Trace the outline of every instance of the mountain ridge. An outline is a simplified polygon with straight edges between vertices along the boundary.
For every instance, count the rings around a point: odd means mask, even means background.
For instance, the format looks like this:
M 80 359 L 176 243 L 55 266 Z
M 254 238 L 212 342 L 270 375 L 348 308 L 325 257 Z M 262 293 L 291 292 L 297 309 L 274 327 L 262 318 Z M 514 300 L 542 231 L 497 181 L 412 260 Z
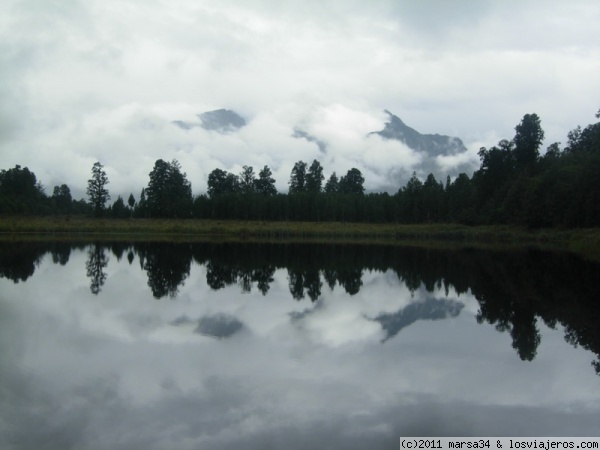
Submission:
M 385 139 L 401 141 L 410 148 L 417 151 L 424 152 L 432 156 L 436 156 L 460 153 L 467 150 L 460 138 L 437 134 L 423 134 L 408 126 L 397 116 L 386 109 L 384 112 L 390 116 L 390 120 L 385 125 L 383 130 L 369 133 L 369 135 L 378 135 Z

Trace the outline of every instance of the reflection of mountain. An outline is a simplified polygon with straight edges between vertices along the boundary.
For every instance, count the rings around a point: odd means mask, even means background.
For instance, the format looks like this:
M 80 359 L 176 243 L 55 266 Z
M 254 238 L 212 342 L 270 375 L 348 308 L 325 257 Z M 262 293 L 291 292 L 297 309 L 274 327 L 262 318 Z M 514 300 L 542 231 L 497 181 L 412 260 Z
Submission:
M 396 335 L 404 328 L 419 320 L 439 320 L 458 316 L 465 304 L 453 300 L 439 299 L 429 297 L 423 302 L 418 302 L 412 303 L 401 310 L 394 313 L 382 314 L 373 319 L 381 324 L 383 329 L 387 333 L 382 343 L 392 338 Z
M 221 313 L 215 315 L 202 317 L 197 321 L 197 325 L 194 332 L 205 336 L 214 337 L 220 339 L 230 337 L 242 330 L 244 326 L 243 322 L 242 322 L 233 316 Z M 181 316 L 173 321 L 171 324 L 175 326 L 179 326 L 193 324 L 193 320 L 186 316 Z
M 600 264 L 583 260 L 572 254 L 545 252 L 536 250 L 496 251 L 468 248 L 449 250 L 388 245 L 365 245 L 338 243 L 255 242 L 103 242 L 88 246 L 73 243 L 13 242 L 0 241 L 0 276 L 17 282 L 28 280 L 47 252 L 57 264 L 68 264 L 70 250 L 77 248 L 87 253 L 86 271 L 91 280 L 92 291 L 97 294 L 107 279 L 105 268 L 126 255 L 130 263 L 136 258 L 148 277 L 148 284 L 155 298 L 177 297 L 179 288 L 190 275 L 192 263 L 206 268 L 206 285 L 215 290 L 237 283 L 244 293 L 256 289 L 264 295 L 268 294 L 276 270 L 286 269 L 291 297 L 300 300 L 307 297 L 313 300 L 320 299 L 325 284 L 332 290 L 341 288 L 346 294 L 353 295 L 363 288 L 363 273 L 375 271 L 392 273 L 411 290 L 424 289 L 430 293 L 453 289 L 456 294 L 471 292 L 479 302 L 478 323 L 493 325 L 498 331 L 510 334 L 513 347 L 522 360 L 534 360 L 541 341 L 538 325 L 542 322 L 550 327 L 564 326 L 566 342 L 590 350 L 600 357 L 600 304 L 597 300 L 597 275 L 600 271 Z M 432 320 L 460 313 L 460 303 L 429 300 L 393 314 L 382 315 L 376 318 L 386 332 L 389 339 L 415 320 Z M 240 326 L 234 319 L 213 318 L 198 324 L 198 331 L 217 335 L 230 332 Z M 592 363 L 600 375 L 600 358 Z M 116 258 L 108 258 L 109 251 Z

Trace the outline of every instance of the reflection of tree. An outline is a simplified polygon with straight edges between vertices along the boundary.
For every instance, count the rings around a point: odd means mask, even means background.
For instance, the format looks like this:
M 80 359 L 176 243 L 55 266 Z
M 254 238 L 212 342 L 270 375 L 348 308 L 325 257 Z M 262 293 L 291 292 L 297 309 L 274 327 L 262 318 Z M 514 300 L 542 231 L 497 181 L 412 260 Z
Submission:
M 322 284 L 318 270 L 307 270 L 293 269 L 289 268 L 288 272 L 289 288 L 293 298 L 297 300 L 303 299 L 306 293 L 313 302 L 317 300 L 320 297 Z
M 258 290 L 264 295 L 266 295 L 270 288 L 270 284 L 273 280 L 273 276 L 275 271 L 275 267 L 265 265 L 265 266 L 255 269 L 252 274 L 252 280 L 256 281 Z
M 213 258 L 202 258 L 196 253 L 194 256 L 195 261 L 201 261 L 205 264 L 207 284 L 214 290 L 218 290 L 230 285 L 238 283 L 242 288 L 242 292 L 247 293 L 251 292 L 252 284 L 256 283 L 258 289 L 264 296 L 269 290 L 276 268 L 268 263 L 268 256 L 256 250 L 249 252 L 241 252 L 233 251 L 228 244 L 221 251 L 215 252 Z M 249 254 L 252 259 L 248 259 Z
M 320 297 L 323 281 L 333 290 L 338 285 L 350 295 L 356 294 L 362 287 L 362 271 L 394 272 L 411 290 L 421 289 L 449 293 L 452 288 L 457 294 L 471 292 L 479 302 L 478 322 L 489 324 L 512 337 L 512 345 L 523 360 L 533 360 L 541 340 L 540 321 L 553 328 L 563 326 L 567 342 L 594 352 L 599 357 L 593 364 L 600 375 L 600 304 L 597 300 L 597 275 L 600 271 L 600 264 L 582 260 L 573 255 L 526 250 L 515 252 L 482 250 L 470 248 L 448 250 L 388 245 L 322 244 L 279 242 L 258 243 L 244 242 L 156 243 L 147 242 L 131 244 L 126 242 L 98 244 L 86 247 L 81 244 L 0 241 L 0 275 L 18 282 L 30 277 L 46 252 L 51 252 L 53 262 L 66 265 L 72 248 L 87 249 L 86 271 L 94 294 L 99 293 L 106 279 L 107 258 L 104 250 L 109 249 L 120 258 L 126 255 L 130 265 L 137 256 L 141 269 L 148 272 L 148 283 L 155 297 L 175 296 L 179 287 L 189 275 L 192 261 L 206 266 L 206 282 L 213 290 L 238 283 L 246 293 L 254 284 L 262 294 L 268 293 L 276 270 L 287 269 L 291 296 L 296 299 L 307 297 L 314 300 Z M 408 310 L 404 316 L 381 317 L 391 331 L 409 318 Z
M 88 277 L 91 280 L 90 285 L 91 292 L 96 296 L 101 290 L 101 288 L 104 284 L 107 276 L 104 270 L 108 263 L 108 259 L 106 255 L 104 246 L 100 244 L 92 244 L 88 250 L 88 257 L 86 263 L 86 273 Z
M 247 293 L 251 292 L 252 282 L 251 271 L 249 270 L 241 270 L 238 275 L 238 281 L 242 288 L 242 293 Z
M 148 276 L 148 285 L 151 289 L 154 297 L 158 299 L 168 296 L 174 298 L 178 292 L 178 288 L 184 281 L 189 276 L 191 263 L 191 251 L 188 244 L 164 243 L 151 243 L 138 245 L 141 263 Z
M 328 268 L 330 269 L 325 269 L 323 270 L 323 274 L 324 278 L 331 290 L 333 290 L 335 287 L 337 280 L 337 273 L 335 270 Z
M 53 263 L 58 264 L 64 266 L 68 263 L 70 256 L 71 250 L 71 246 L 67 243 L 59 242 L 53 244 L 50 251 L 52 256 Z
M 362 284 L 362 269 L 356 269 L 352 270 L 342 270 L 338 272 L 338 282 L 345 290 L 349 295 L 354 295 L 358 293 Z
M 237 282 L 237 270 L 233 267 L 213 263 L 210 261 L 206 263 L 206 277 L 208 286 L 215 291 L 223 288 L 227 285 Z
M 121 260 L 125 252 L 130 246 L 130 244 L 125 242 L 119 241 L 115 242 L 114 242 L 110 245 L 110 249 L 117 259 L 117 262 Z
M 513 347 L 518 353 L 521 359 L 524 360 L 530 361 L 534 359 L 537 353 L 537 347 L 539 346 L 541 339 L 539 332 L 536 326 L 536 319 L 534 314 L 529 311 L 517 310 L 513 316 L 512 327 L 510 334 L 513 339 Z
M 16 284 L 20 281 L 25 281 L 34 274 L 35 270 L 47 249 L 45 245 L 41 243 L 13 242 L 0 242 L 0 277 L 4 277 L 13 280 Z

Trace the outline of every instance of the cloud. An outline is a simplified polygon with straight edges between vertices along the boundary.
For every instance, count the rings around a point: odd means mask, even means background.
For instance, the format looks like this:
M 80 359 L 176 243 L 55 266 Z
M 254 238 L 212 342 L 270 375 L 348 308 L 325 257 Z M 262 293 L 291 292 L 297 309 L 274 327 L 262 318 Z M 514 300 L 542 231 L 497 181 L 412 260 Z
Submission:
M 255 291 L 241 295 L 239 285 L 212 292 L 206 284 L 206 266 L 194 264 L 176 299 L 157 302 L 145 282 L 147 275 L 136 264 L 111 256 L 106 270 L 109 279 L 98 296 L 92 295 L 83 271 L 88 251 L 74 248 L 65 267 L 44 258 L 27 284 L 0 278 L 0 364 L 3 380 L 0 407 L 0 446 L 42 448 L 50 444 L 65 448 L 236 448 L 243 442 L 247 448 L 315 448 L 326 445 L 337 448 L 391 448 L 401 435 L 545 435 L 552 432 L 582 436 L 597 428 L 598 399 L 597 378 L 589 364 L 589 352 L 564 342 L 564 329 L 552 330 L 540 323 L 543 344 L 535 361 L 521 362 L 505 337 L 492 326 L 475 322 L 478 301 L 469 293 L 459 296 L 451 289 L 448 299 L 467 304 L 455 319 L 416 322 L 382 345 L 381 327 L 371 319 L 382 313 L 394 313 L 429 298 L 446 299 L 442 285 L 429 294 L 423 286 L 411 292 L 393 272 L 364 271 L 362 290 L 351 297 L 338 285 L 332 290 L 325 286 L 317 303 L 293 300 L 284 268 L 277 270 L 267 297 Z M 197 335 L 198 318 L 212 318 L 205 328 L 234 334 L 225 340 Z M 235 333 L 241 322 L 245 332 Z
M 503 2 L 382 1 L 372 4 L 353 0 L 260 2 L 180 0 L 168 5 L 158 0 L 41 2 L 28 0 L 2 2 L 0 15 L 0 167 L 9 168 L 17 164 L 30 167 L 50 191 L 55 184 L 68 183 L 76 197 L 83 197 L 93 161 L 100 160 L 107 168 L 112 196 L 139 194 L 156 159 L 179 159 L 197 194 L 205 191 L 206 176 L 212 169 L 237 170 L 244 164 L 272 167 L 279 191 L 285 191 L 294 161 L 320 159 L 326 172 L 344 172 L 354 165 L 364 173 L 369 190 L 396 189 L 419 160 L 419 156 L 400 146 L 365 138 L 363 134 L 380 129 L 383 109 L 389 109 L 417 131 L 461 137 L 472 152 L 475 145 L 495 145 L 487 137 L 511 138 L 523 114 L 535 112 L 541 117 L 548 142 L 565 141 L 568 130 L 592 122 L 599 96 L 600 52 L 596 30 L 600 15 L 594 0 L 509 3 Z M 224 139 L 192 129 L 187 135 L 169 126 L 173 120 L 193 120 L 197 114 L 221 108 L 234 110 L 250 122 L 241 132 Z M 320 154 L 315 144 L 290 137 L 297 127 L 330 144 L 326 155 Z M 473 159 L 466 156 L 460 161 L 455 158 L 440 161 L 440 169 L 452 167 L 474 168 Z

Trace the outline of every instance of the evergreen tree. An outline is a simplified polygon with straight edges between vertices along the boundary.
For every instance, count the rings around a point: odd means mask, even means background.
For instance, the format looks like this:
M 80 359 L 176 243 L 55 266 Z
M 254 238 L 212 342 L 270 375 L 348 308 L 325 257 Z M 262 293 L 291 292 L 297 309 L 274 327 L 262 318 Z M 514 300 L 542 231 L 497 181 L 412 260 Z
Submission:
M 136 203 L 135 199 L 132 193 L 130 193 L 130 195 L 128 199 L 128 203 L 130 210 L 130 217 L 133 217 L 134 208 Z
M 105 171 L 103 169 L 103 165 L 99 162 L 95 162 L 92 168 L 92 177 L 88 181 L 87 194 L 91 205 L 92 205 L 95 216 L 100 216 L 104 210 L 107 202 L 110 198 L 110 195 L 105 185 L 109 184 L 108 178 Z
M 150 180 L 148 186 L 145 191 L 146 199 L 146 207 L 149 214 L 155 217 L 189 217 L 191 213 L 192 205 L 191 183 L 186 179 L 186 174 L 181 172 L 181 167 L 178 161 L 174 160 L 169 163 L 160 159 L 155 162 L 155 166 L 150 174 Z
M 306 191 L 312 193 L 320 193 L 322 189 L 322 183 L 324 179 L 323 169 L 320 163 L 315 159 L 312 163 L 306 176 Z
M 243 166 L 243 169 L 239 176 L 239 181 L 240 189 L 243 194 L 250 194 L 255 192 L 255 173 L 252 166 Z
M 294 194 L 301 193 L 306 191 L 306 177 L 307 163 L 298 160 L 295 164 L 291 172 L 289 184 L 289 193 Z
M 539 157 L 539 150 L 544 138 L 544 132 L 541 127 L 540 120 L 537 114 L 526 114 L 523 118 L 520 124 L 515 127 L 516 133 L 513 141 L 515 146 L 514 151 L 515 161 L 518 168 L 531 170 Z
M 328 180 L 325 185 L 324 191 L 327 193 L 337 193 L 339 190 L 339 181 L 337 176 L 335 172 L 334 171 Z
M 123 198 L 119 195 L 117 199 L 113 204 L 110 211 L 112 217 L 117 218 L 124 218 L 128 217 L 129 213 L 125 205 Z
M 277 190 L 275 186 L 275 180 L 272 176 L 272 173 L 269 167 L 265 165 L 259 173 L 259 178 L 255 182 L 255 188 L 257 192 L 265 196 L 277 195 Z
M 346 175 L 341 178 L 339 182 L 339 192 L 347 194 L 364 195 L 364 187 L 363 185 L 365 180 L 361 173 L 359 169 L 353 168 L 348 171 Z
M 57 213 L 62 214 L 68 214 L 72 211 L 73 202 L 70 190 L 66 184 L 62 184 L 61 186 L 55 186 L 53 190 L 52 201 L 54 203 L 54 207 Z
M 32 214 L 38 214 L 44 212 L 46 200 L 43 187 L 38 181 L 34 173 L 30 171 L 27 167 L 23 168 L 18 164 L 14 168 L 0 171 L 0 212 L 7 213 Z
M 220 195 L 229 194 L 234 194 L 240 192 L 240 180 L 236 175 L 217 168 L 210 173 L 208 177 L 208 188 L 207 192 L 209 197 L 213 198 Z

